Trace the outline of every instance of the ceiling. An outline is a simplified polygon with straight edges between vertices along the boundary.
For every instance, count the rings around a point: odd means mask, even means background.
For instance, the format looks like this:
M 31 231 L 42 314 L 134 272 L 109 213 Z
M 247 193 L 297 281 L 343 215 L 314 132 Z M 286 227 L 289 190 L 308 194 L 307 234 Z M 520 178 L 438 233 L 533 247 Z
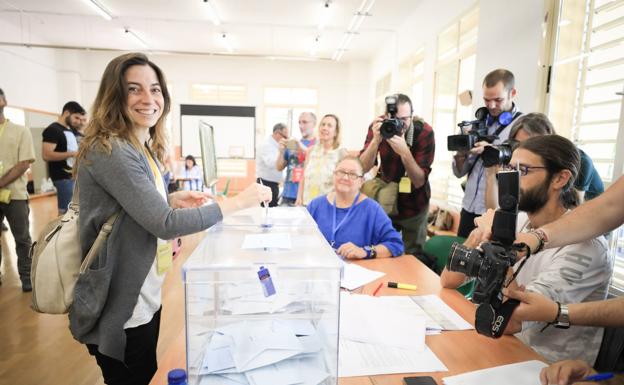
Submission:
M 371 58 L 387 42 L 394 42 L 397 30 L 408 18 L 421 0 L 330 0 L 328 21 L 322 31 L 318 28 L 325 0 L 209 0 L 216 10 L 221 22 L 218 26 L 212 22 L 207 4 L 202 0 L 97 0 L 112 14 L 113 19 L 109 21 L 100 16 L 86 0 L 0 0 L 0 45 L 13 45 L 128 50 L 147 50 L 155 52 L 218 54 L 313 60 L 331 60 L 335 57 L 353 17 L 360 10 L 372 6 L 340 60 L 345 61 Z M 220 37 L 225 33 L 233 52 L 227 51 Z M 136 38 L 123 31 L 127 28 L 144 42 L 144 47 Z M 319 36 L 316 53 L 312 54 L 313 42 Z

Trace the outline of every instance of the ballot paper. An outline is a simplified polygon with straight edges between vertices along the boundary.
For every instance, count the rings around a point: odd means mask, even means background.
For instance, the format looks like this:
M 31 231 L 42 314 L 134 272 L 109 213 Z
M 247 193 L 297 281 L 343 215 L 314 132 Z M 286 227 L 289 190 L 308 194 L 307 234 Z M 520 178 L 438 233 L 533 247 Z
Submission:
M 422 352 L 425 348 L 425 318 L 423 314 L 406 311 L 401 307 L 393 305 L 382 297 L 375 297 L 366 295 L 350 294 L 346 292 L 341 292 L 340 325 L 340 338 L 352 341 L 395 347 L 407 348 L 414 351 Z
M 353 290 L 357 288 L 367 284 L 385 275 L 385 273 L 368 269 L 353 263 L 343 263 L 343 274 L 341 280 L 341 287 L 342 287 L 348 290 Z
M 442 330 L 469 330 L 474 329 L 472 325 L 465 320 L 436 295 L 424 295 L 422 296 L 410 296 L 411 299 L 422 308 L 427 315 L 429 319 L 441 326 Z
M 263 233 L 259 234 L 246 234 L 242 244 L 242 249 L 268 249 L 272 248 L 283 249 L 292 249 L 291 237 L 289 233 Z
M 407 373 L 426 372 L 445 371 L 449 370 L 443 364 L 428 347 L 421 351 L 371 344 L 340 339 L 339 346 L 339 363 L 338 376 L 342 377 L 363 376 L 396 373 Z
M 547 366 L 544 362 L 534 360 L 524 362 L 506 365 L 464 373 L 459 375 L 451 376 L 443 378 L 444 385 L 482 385 L 486 384 L 509 385 L 534 385 L 539 383 L 539 377 L 541 369 Z

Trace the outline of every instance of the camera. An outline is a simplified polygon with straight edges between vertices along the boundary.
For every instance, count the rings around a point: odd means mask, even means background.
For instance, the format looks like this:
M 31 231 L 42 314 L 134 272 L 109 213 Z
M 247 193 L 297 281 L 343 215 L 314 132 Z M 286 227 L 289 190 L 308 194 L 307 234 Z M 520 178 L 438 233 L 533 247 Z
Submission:
M 382 122 L 380 129 L 381 136 L 385 139 L 388 139 L 396 135 L 401 135 L 403 127 L 403 122 L 396 117 L 397 109 L 397 101 L 398 99 L 396 95 L 392 95 L 385 98 L 386 108 L 387 113 L 390 115 L 390 118 L 384 119 Z
M 520 143 L 514 139 L 510 139 L 498 145 L 488 146 L 485 147 L 481 155 L 481 158 L 485 167 L 490 167 L 496 165 L 504 165 L 509 163 L 511 159 L 512 153 L 518 145 Z
M 516 263 L 517 257 L 514 241 L 516 236 L 516 225 L 519 195 L 519 171 L 504 171 L 498 173 L 499 187 L 499 208 L 496 212 L 492 226 L 492 234 L 491 241 L 481 244 L 480 249 L 472 249 L 457 243 L 453 243 L 447 263 L 448 270 L 463 273 L 467 276 L 475 278 L 476 284 L 472 299 L 474 303 L 478 304 L 475 322 L 475 327 L 479 333 L 491 337 L 497 338 L 501 336 L 514 308 L 518 305 L 518 301 L 512 300 L 503 303 L 502 287 L 505 282 L 508 270 Z
M 473 148 L 476 143 L 480 141 L 484 141 L 491 143 L 498 137 L 494 135 L 487 135 L 486 119 L 488 115 L 488 111 L 486 107 L 480 107 L 475 113 L 476 120 L 470 121 L 463 121 L 457 124 L 462 134 L 448 136 L 447 141 L 447 147 L 448 151 L 468 151 Z M 464 132 L 465 127 L 471 127 L 468 131 Z

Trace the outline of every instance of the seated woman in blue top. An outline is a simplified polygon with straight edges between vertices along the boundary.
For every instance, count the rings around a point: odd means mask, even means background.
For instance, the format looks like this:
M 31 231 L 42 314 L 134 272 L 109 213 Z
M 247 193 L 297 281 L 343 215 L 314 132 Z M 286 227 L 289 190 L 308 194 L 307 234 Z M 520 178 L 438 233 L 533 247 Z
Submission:
M 389 218 L 377 202 L 360 193 L 360 189 L 363 183 L 363 167 L 358 157 L 346 156 L 339 161 L 334 172 L 334 192 L 313 199 L 307 207 L 322 233 L 339 255 L 348 259 L 356 259 L 389 257 L 403 255 L 404 247 L 400 234 L 394 229 Z

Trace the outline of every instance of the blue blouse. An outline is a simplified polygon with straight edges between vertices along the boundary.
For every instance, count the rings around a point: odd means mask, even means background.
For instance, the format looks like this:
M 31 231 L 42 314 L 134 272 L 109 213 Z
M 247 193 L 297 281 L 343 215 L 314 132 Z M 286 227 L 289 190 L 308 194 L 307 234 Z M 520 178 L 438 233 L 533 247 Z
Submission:
M 404 252 L 404 247 L 401 236 L 393 227 L 391 221 L 377 202 L 369 198 L 364 199 L 353 207 L 346 221 L 336 230 L 335 239 L 332 233 L 334 209 L 334 205 L 327 200 L 327 196 L 323 195 L 314 199 L 308 204 L 307 209 L 315 220 L 320 230 L 328 242 L 334 241 L 332 247 L 336 249 L 345 243 L 351 242 L 360 247 L 383 244 L 389 250 L 393 256 L 401 256 Z M 338 226 L 347 214 L 350 208 L 336 208 L 336 225 Z

